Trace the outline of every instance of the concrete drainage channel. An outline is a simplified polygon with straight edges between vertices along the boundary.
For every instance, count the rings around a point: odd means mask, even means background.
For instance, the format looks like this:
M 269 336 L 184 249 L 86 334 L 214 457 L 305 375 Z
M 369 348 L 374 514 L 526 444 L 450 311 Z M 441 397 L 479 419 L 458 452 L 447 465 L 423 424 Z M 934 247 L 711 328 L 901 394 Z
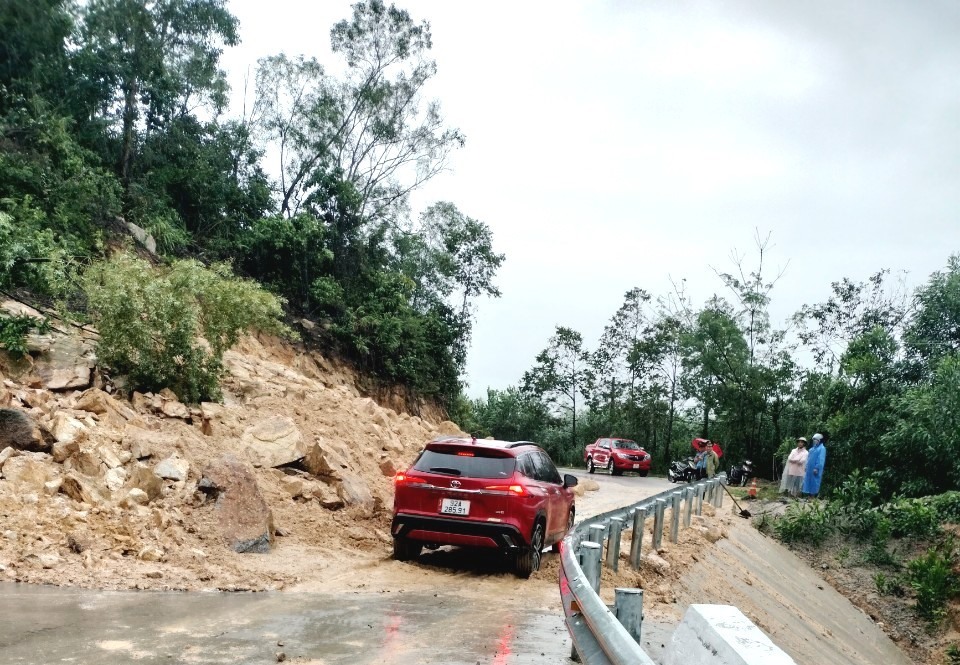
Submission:
M 573 641 L 572 658 L 587 665 L 656 665 L 640 646 L 643 592 L 638 589 L 615 589 L 615 605 L 609 609 L 599 597 L 603 547 L 606 542 L 606 566 L 617 571 L 624 527 L 631 529 L 630 566 L 640 569 L 642 541 L 646 520 L 653 517 L 653 550 L 659 549 L 662 542 L 666 512 L 670 511 L 672 543 L 677 543 L 681 526 L 690 527 L 692 514 L 701 515 L 704 502 L 723 507 L 723 476 L 680 489 L 670 489 L 632 505 L 607 512 L 579 523 L 564 540 L 561 548 L 559 584 L 566 624 Z M 690 605 L 664 656 L 664 665 L 694 665 L 701 662 L 736 665 L 793 665 L 793 661 L 735 607 L 716 605 Z

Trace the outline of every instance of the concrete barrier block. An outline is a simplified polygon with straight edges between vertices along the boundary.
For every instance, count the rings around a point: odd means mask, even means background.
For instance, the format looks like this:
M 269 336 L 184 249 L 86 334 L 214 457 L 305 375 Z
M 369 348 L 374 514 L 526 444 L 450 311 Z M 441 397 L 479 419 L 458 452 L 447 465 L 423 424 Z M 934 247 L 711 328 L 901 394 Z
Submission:
M 664 656 L 663 665 L 795 665 L 795 661 L 778 647 L 738 609 L 732 606 L 696 604 L 689 607 L 681 623 L 675 630 Z

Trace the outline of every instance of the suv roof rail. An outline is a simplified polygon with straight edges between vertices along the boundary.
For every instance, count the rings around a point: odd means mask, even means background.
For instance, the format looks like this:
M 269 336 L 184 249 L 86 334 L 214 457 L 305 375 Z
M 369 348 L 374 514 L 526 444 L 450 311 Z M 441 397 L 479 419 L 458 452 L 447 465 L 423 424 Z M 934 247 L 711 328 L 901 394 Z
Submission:
M 525 445 L 539 445 L 532 441 L 517 441 L 513 442 L 506 446 L 508 448 L 512 448 L 519 447 Z

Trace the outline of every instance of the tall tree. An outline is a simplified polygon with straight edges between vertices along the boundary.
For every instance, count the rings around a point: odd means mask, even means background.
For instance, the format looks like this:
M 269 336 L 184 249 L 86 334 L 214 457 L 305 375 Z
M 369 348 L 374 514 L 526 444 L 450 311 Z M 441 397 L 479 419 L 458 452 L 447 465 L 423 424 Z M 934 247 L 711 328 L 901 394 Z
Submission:
M 545 349 L 538 354 L 533 368 L 524 374 L 522 384 L 525 392 L 538 396 L 554 408 L 571 418 L 570 446 L 573 451 L 577 446 L 577 419 L 578 399 L 589 393 L 594 378 L 590 363 L 590 354 L 584 346 L 581 334 L 569 328 L 558 326 Z
M 257 75 L 256 117 L 280 147 L 281 170 L 280 205 L 282 214 L 294 214 L 316 185 L 315 176 L 327 172 L 354 184 L 360 195 L 362 217 L 376 219 L 391 216 L 410 192 L 443 170 L 449 152 L 464 143 L 460 131 L 445 127 L 437 101 L 424 102 L 423 88 L 436 72 L 435 62 L 427 56 L 432 45 L 429 23 L 416 23 L 407 12 L 377 0 L 366 0 L 353 5 L 353 18 L 337 23 L 331 31 L 331 49 L 346 60 L 347 74 L 341 81 L 327 75 L 315 60 L 296 59 L 279 56 L 263 60 Z
M 238 44 L 237 20 L 226 8 L 226 0 L 93 0 L 84 9 L 80 34 L 81 46 L 75 60 L 79 70 L 89 83 L 86 89 L 87 113 L 113 129 L 113 119 L 119 117 L 117 167 L 122 181 L 128 188 L 132 177 L 139 137 L 193 111 L 196 106 L 207 104 L 216 112 L 226 104 L 226 74 L 218 67 L 221 48 Z

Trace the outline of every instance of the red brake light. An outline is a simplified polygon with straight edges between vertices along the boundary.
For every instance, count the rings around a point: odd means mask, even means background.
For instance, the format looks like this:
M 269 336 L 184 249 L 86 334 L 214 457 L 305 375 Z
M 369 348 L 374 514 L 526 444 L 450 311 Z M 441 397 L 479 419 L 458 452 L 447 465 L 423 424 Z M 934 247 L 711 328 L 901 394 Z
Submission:
M 516 484 L 512 485 L 492 485 L 484 488 L 488 490 L 501 491 L 508 491 L 520 496 L 525 495 L 526 491 L 523 485 Z
M 395 484 L 398 485 L 402 484 L 407 481 L 407 477 L 405 473 L 400 472 L 396 474 L 395 479 Z
M 470 457 L 474 457 L 475 456 L 473 452 L 470 452 L 462 451 L 457 453 L 458 456 Z

